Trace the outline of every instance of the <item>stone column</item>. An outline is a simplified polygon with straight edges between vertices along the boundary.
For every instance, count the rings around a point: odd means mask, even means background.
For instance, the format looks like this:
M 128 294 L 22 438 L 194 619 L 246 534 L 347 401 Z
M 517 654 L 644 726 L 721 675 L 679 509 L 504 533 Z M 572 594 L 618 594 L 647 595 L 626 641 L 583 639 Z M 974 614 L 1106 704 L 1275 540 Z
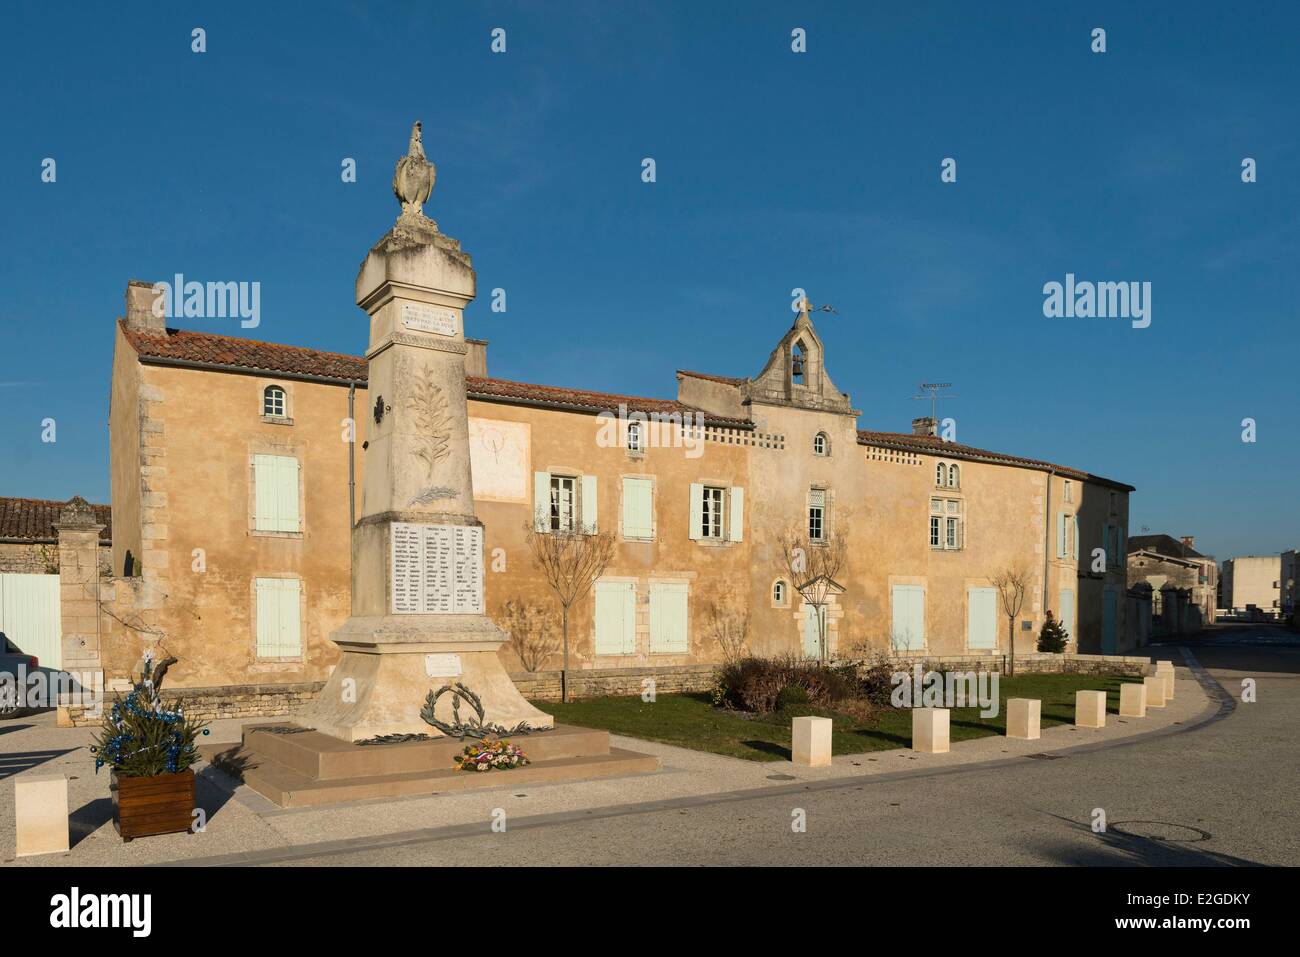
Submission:
M 54 526 L 57 532 L 59 561 L 62 671 L 98 679 L 98 685 L 102 687 L 102 667 L 100 646 L 98 541 L 100 533 L 105 526 L 97 521 L 93 510 L 83 497 L 76 496 L 66 504 Z M 61 726 L 70 726 L 72 722 L 71 706 L 81 703 L 60 696 L 55 720 Z
M 369 316 L 368 395 L 371 404 L 360 519 L 352 533 L 352 610 L 350 619 L 332 636 L 343 654 L 320 696 L 298 717 L 317 730 L 352 742 L 386 734 L 439 733 L 419 715 L 429 691 L 460 682 L 482 699 L 486 721 L 510 728 L 524 721 L 534 728 L 552 727 L 554 721 L 523 700 L 495 653 L 506 636 L 483 612 L 483 526 L 475 516 L 469 453 L 463 311 L 475 296 L 475 275 L 469 255 L 419 210 L 433 182 L 433 167 L 424 158 L 417 124 L 409 154 L 400 161 L 393 187 L 404 207 L 396 225 L 369 251 L 356 280 L 356 301 Z M 450 720 L 451 695 L 439 701 L 438 719 Z

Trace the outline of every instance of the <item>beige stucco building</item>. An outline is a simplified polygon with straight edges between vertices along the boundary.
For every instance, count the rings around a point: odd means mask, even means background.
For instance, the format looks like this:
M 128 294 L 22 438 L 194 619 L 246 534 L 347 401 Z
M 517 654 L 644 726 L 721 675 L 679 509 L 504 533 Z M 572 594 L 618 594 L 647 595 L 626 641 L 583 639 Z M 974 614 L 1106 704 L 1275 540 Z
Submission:
M 1268 617 L 1281 617 L 1281 588 L 1282 560 L 1280 555 L 1263 556 L 1242 556 L 1226 560 L 1223 564 L 1222 574 L 1224 607 L 1231 613 L 1244 613 L 1253 607 Z
M 595 669 L 685 665 L 718 660 L 718 627 L 741 625 L 754 652 L 817 654 L 815 611 L 802 603 L 782 562 L 778 536 L 792 527 L 844 537 L 849 555 L 825 610 L 830 656 L 845 657 L 874 649 L 933 655 L 1005 653 L 1008 629 L 989 578 L 1012 565 L 1024 572 L 1028 593 L 1016 626 L 1017 650 L 1031 651 L 1047 608 L 1064 620 L 1078 651 L 1116 653 L 1133 647 L 1126 608 L 1125 544 L 1131 486 L 1051 463 L 941 441 L 930 419 L 917 420 L 910 432 L 862 431 L 850 398 L 832 383 L 825 347 L 806 313 L 786 329 L 773 322 L 774 349 L 752 378 L 678 371 L 676 400 L 654 399 L 527 384 L 487 376 L 486 343 L 470 340 L 467 382 L 475 511 L 484 524 L 487 612 L 503 623 L 507 604 L 558 622 L 557 608 L 524 543 L 529 526 L 573 523 L 614 533 L 615 559 L 571 617 L 572 668 Z M 150 286 L 132 282 L 115 335 L 110 414 L 113 618 L 94 638 L 95 654 L 74 634 L 86 662 L 98 661 L 110 681 L 124 678 L 145 648 L 159 643 L 180 661 L 167 676 L 171 687 L 309 688 L 325 678 L 337 657 L 329 636 L 349 615 L 349 532 L 365 462 L 366 424 L 383 397 L 368 395 L 366 362 L 358 357 L 164 327 L 150 308 Z

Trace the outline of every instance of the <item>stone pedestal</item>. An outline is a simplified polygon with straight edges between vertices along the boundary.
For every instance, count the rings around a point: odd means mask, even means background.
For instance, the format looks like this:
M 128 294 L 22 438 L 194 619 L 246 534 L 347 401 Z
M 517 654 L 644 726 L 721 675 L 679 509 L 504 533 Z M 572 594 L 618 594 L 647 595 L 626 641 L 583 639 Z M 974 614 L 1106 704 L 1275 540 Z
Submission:
M 1144 677 L 1144 685 L 1146 690 L 1145 703 L 1147 708 L 1164 708 L 1165 702 L 1166 678 L 1162 675 Z
M 318 699 L 297 716 L 301 723 L 350 743 L 388 734 L 440 733 L 419 716 L 429 691 L 460 682 L 481 699 L 486 723 L 550 728 L 555 721 L 523 700 L 496 655 L 506 636 L 484 613 L 483 527 L 475 515 L 469 453 L 463 310 L 475 296 L 475 274 L 468 255 L 419 211 L 419 195 L 402 195 L 404 210 L 396 225 L 369 251 L 356 280 L 356 302 L 369 315 L 368 380 L 369 418 L 361 516 L 352 533 L 352 616 L 332 637 L 343 654 Z M 432 167 L 424 158 L 417 126 L 410 153 L 399 164 L 399 180 L 413 170 L 432 184 Z M 452 694 L 439 700 L 439 720 L 451 720 Z
M 803 716 L 794 718 L 792 724 L 792 764 L 810 767 L 830 766 L 832 762 L 832 719 L 820 717 Z
M 1101 691 L 1084 690 L 1076 692 L 1076 726 L 1090 728 L 1104 728 L 1106 721 L 1106 693 Z
M 1006 703 L 1006 737 L 1034 740 L 1040 739 L 1041 729 L 1041 699 L 1010 698 Z
M 69 850 L 68 788 L 66 776 L 60 774 L 39 776 L 26 775 L 15 778 L 16 853 L 18 857 L 65 852 Z
M 928 753 L 947 753 L 950 749 L 950 713 L 948 709 L 928 708 L 915 708 L 912 712 L 912 750 Z
M 1146 692 L 1145 685 L 1132 682 L 1121 684 L 1120 709 L 1120 715 L 1127 717 L 1146 717 Z

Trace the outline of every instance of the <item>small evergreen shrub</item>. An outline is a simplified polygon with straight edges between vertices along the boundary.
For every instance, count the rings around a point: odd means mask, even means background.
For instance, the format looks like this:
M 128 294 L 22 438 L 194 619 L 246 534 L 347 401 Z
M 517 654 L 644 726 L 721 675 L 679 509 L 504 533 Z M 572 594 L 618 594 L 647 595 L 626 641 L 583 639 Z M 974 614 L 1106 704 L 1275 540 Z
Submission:
M 1062 653 L 1068 648 L 1069 635 L 1059 620 L 1053 617 L 1049 617 L 1041 629 L 1037 647 L 1039 652 Z

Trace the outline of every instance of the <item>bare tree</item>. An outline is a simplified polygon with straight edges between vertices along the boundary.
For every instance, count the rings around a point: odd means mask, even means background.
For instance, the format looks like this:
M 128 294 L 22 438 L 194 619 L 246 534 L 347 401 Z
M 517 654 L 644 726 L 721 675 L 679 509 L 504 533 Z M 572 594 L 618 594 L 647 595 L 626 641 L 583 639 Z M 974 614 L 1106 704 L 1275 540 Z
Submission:
M 1028 582 L 1028 576 L 1021 567 L 1008 567 L 989 577 L 989 581 L 999 590 L 1003 613 L 1008 617 L 1009 650 L 1010 654 L 1008 673 L 1009 677 L 1015 677 L 1015 622 L 1021 611 Z
M 601 576 L 612 558 L 615 548 L 615 539 L 611 533 L 579 528 L 538 530 L 526 525 L 526 541 L 536 566 L 540 568 L 561 605 L 563 663 L 561 673 L 561 701 L 567 703 L 567 672 L 569 668 L 569 616 L 572 605 L 587 594 L 595 580 Z
M 814 607 L 818 632 L 819 658 L 824 662 L 828 657 L 828 646 L 826 610 L 831 596 L 844 590 L 838 579 L 841 574 L 847 554 L 847 543 L 843 536 L 832 532 L 824 532 L 820 538 L 813 538 L 799 525 L 778 536 L 784 569 L 790 574 L 792 586 L 808 605 Z
M 519 659 L 524 670 L 530 672 L 541 670 L 548 660 L 560 650 L 560 640 L 553 627 L 553 621 L 542 607 L 512 598 L 504 603 L 501 622 L 510 637 L 508 643 Z
M 729 584 L 704 603 L 704 611 L 709 635 L 718 646 L 722 660 L 726 663 L 733 663 L 748 655 L 748 635 L 750 616 L 748 605 Z

